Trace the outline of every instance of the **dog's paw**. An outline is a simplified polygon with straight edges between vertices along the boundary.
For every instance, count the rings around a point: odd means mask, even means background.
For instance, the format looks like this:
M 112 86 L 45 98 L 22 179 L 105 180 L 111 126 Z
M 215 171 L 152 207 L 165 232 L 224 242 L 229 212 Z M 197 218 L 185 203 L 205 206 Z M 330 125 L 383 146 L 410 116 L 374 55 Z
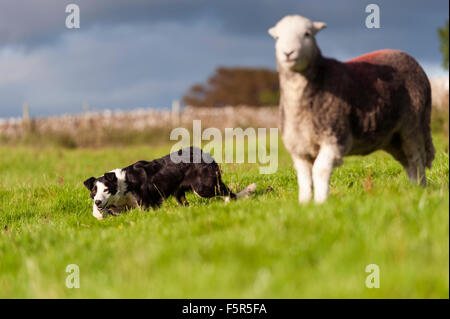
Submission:
M 245 198 L 249 196 L 256 191 L 256 183 L 254 183 L 247 186 L 247 187 L 236 195 L 237 198 Z
M 120 215 L 121 211 L 121 208 L 114 206 L 110 206 L 112 207 L 109 207 L 107 212 L 109 213 L 107 214 L 110 214 L 114 216 L 116 216 Z
M 249 186 L 247 186 L 246 190 L 248 195 L 250 195 L 255 192 L 257 187 L 256 183 L 254 183 L 250 184 Z

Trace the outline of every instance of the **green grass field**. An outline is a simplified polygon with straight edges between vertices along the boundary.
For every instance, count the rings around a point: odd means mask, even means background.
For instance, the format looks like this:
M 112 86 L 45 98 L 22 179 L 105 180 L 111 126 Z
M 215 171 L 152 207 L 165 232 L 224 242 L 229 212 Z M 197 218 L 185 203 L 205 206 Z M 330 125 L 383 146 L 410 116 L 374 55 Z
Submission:
M 116 167 L 123 167 L 137 160 L 154 158 L 166 154 L 171 147 L 132 146 L 112 149 L 67 149 L 54 147 L 0 146 L 0 298 L 229 298 L 449 298 L 449 163 L 447 138 L 435 136 L 437 155 L 432 170 L 427 172 L 429 186 L 425 189 L 409 184 L 402 168 L 387 154 L 378 152 L 366 157 L 349 157 L 332 175 L 330 199 L 323 205 L 298 205 L 297 200 L 297 182 L 290 158 L 280 143 L 278 173 L 271 175 L 260 175 L 256 164 L 221 164 L 224 180 L 232 189 L 238 190 L 253 182 L 258 183 L 258 191 L 252 198 L 227 204 L 220 200 L 205 200 L 189 194 L 190 208 L 180 208 L 172 198 L 156 211 L 133 210 L 121 216 L 98 221 L 92 217 L 92 202 L 82 182 L 91 175 L 97 176 Z M 80 289 L 70 289 L 65 286 L 67 264 L 78 264 L 80 271 Z M 380 269 L 380 288 L 367 289 L 365 285 L 367 264 L 377 264 Z M 273 192 L 263 191 L 270 185 Z

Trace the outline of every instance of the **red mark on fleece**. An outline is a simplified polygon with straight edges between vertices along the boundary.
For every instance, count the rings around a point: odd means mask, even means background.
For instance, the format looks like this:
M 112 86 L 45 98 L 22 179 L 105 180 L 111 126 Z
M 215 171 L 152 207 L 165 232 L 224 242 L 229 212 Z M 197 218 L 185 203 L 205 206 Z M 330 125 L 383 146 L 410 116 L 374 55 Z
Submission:
M 344 63 L 364 62 L 368 62 L 369 63 L 373 61 L 374 59 L 383 55 L 386 55 L 395 51 L 396 50 L 386 49 L 384 49 L 380 50 L 374 51 L 349 60 Z
M 357 79 L 363 85 L 367 87 L 375 87 L 380 83 L 380 79 L 385 78 L 390 78 L 391 68 L 384 69 L 382 66 L 384 64 L 383 61 L 390 55 L 396 52 L 396 50 L 386 49 L 371 52 L 349 60 L 344 63 L 352 74 L 353 78 Z

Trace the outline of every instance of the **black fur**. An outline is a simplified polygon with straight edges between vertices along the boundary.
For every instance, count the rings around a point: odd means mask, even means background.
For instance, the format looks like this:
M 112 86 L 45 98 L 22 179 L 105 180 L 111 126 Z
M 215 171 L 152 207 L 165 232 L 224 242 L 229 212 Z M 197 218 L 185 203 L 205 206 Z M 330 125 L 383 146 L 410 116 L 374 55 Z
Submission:
M 117 178 L 114 172 L 107 172 L 109 173 L 105 173 L 103 177 L 104 181 L 103 182 L 107 188 L 108 192 L 112 194 L 113 195 L 117 193 L 118 186 L 117 182 Z
M 96 178 L 95 177 L 92 177 L 88 178 L 88 179 L 84 181 L 84 184 L 87 189 L 91 191 L 93 190 L 94 184 L 96 180 Z
M 87 189 L 91 191 L 90 196 L 93 200 L 97 191 L 95 184 L 96 181 L 102 182 L 106 187 L 106 191 L 112 195 L 116 194 L 118 189 L 117 178 L 114 173 L 109 172 L 104 174 L 105 175 L 98 178 L 92 177 L 91 177 L 84 181 L 84 184 Z
M 155 208 L 159 207 L 168 197 L 173 195 L 180 205 L 188 205 L 184 194 L 189 191 L 193 191 L 198 195 L 202 197 L 209 198 L 216 196 L 228 196 L 235 199 L 236 195 L 221 181 L 221 175 L 219 166 L 208 153 L 203 153 L 201 149 L 193 147 L 184 149 L 186 156 L 184 162 L 176 163 L 171 159 L 170 154 L 158 159 L 151 161 L 139 161 L 123 169 L 125 173 L 125 180 L 127 189 L 126 193 L 131 192 L 137 202 L 142 208 L 146 209 L 150 207 Z M 107 173 L 99 178 L 107 187 L 110 193 L 115 194 L 117 191 L 117 180 L 114 173 Z M 91 192 L 91 198 L 93 189 L 92 186 L 97 179 L 89 178 L 84 183 Z M 195 158 L 201 159 L 197 164 L 193 162 Z M 183 150 L 176 152 L 181 155 Z

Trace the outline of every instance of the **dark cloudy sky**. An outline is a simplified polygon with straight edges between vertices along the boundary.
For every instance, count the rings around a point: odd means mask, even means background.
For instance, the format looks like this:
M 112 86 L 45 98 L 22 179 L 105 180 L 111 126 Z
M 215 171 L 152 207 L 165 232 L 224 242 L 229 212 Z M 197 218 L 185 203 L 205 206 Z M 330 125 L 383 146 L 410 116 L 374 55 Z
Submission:
M 275 69 L 274 44 L 266 30 L 287 14 L 300 14 L 309 18 L 326 22 L 329 26 L 316 37 L 324 55 L 344 60 L 375 49 L 392 48 L 404 50 L 416 57 L 430 76 L 448 75 L 441 67 L 441 58 L 436 30 L 448 19 L 448 0 L 386 0 L 382 1 L 340 0 L 109 0 L 1 0 L 0 5 L 0 117 L 19 116 L 22 112 L 22 103 L 28 102 L 33 116 L 81 112 L 83 102 L 88 102 L 93 109 L 131 109 L 143 107 L 165 108 L 170 106 L 172 100 L 179 99 L 192 83 L 204 81 L 218 66 L 260 66 Z M 76 30 L 65 28 L 65 6 L 70 3 L 78 4 L 81 11 L 81 28 Z M 364 22 L 366 17 L 365 8 L 368 3 L 377 3 L 381 10 L 381 29 L 366 29 Z

